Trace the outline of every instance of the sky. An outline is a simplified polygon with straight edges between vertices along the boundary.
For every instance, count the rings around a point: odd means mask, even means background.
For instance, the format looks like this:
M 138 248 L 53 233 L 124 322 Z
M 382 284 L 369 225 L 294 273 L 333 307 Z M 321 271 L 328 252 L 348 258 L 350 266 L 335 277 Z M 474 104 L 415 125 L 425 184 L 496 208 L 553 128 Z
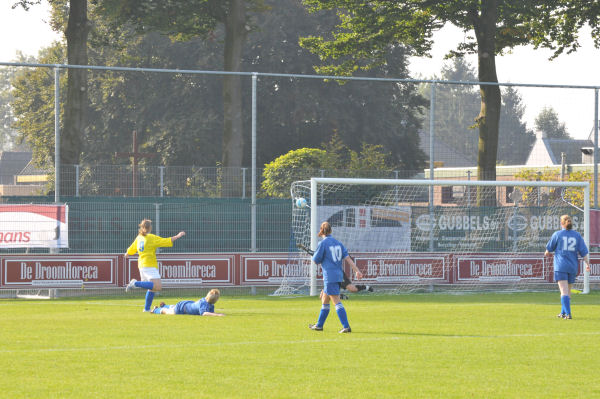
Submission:
M 550 50 L 535 50 L 531 47 L 519 47 L 511 54 L 496 58 L 498 81 L 504 83 L 547 84 L 593 86 L 600 87 L 600 50 L 594 48 L 588 30 L 581 33 L 581 47 L 576 53 L 563 55 L 549 62 Z M 37 55 L 37 51 L 62 37 L 50 29 L 47 2 L 33 6 L 27 12 L 19 8 L 11 9 L 12 0 L 0 0 L 0 37 L 4 38 L 0 47 L 0 61 L 9 62 L 15 60 L 17 49 L 27 55 Z M 589 89 L 545 89 L 520 87 L 519 91 L 526 107 L 525 118 L 529 128 L 533 129 L 535 118 L 544 107 L 551 107 L 557 112 L 559 121 L 564 122 L 571 136 L 578 139 L 587 139 L 593 127 L 594 111 L 594 91 Z M 444 28 L 433 36 L 434 46 L 431 53 L 432 58 L 411 58 L 410 69 L 415 78 L 431 78 L 439 74 L 444 63 L 443 56 L 463 40 L 465 34 L 457 28 L 450 26 Z M 476 68 L 476 58 L 472 56 L 466 59 Z

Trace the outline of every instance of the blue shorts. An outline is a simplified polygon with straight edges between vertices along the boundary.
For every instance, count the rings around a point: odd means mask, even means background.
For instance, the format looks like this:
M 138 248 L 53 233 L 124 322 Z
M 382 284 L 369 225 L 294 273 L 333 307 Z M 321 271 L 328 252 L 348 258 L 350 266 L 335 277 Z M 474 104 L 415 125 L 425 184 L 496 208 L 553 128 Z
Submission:
M 324 292 L 328 295 L 339 295 L 340 293 L 340 282 L 335 282 L 331 283 L 328 283 L 324 285 Z
M 557 282 L 563 280 L 568 280 L 569 285 L 574 283 L 576 278 L 576 274 L 572 273 L 555 271 L 554 274 L 554 278 L 555 282 Z
M 185 306 L 190 303 L 193 303 L 193 301 L 179 301 L 175 305 L 171 305 L 174 307 L 174 313 L 177 314 L 186 314 L 185 310 Z

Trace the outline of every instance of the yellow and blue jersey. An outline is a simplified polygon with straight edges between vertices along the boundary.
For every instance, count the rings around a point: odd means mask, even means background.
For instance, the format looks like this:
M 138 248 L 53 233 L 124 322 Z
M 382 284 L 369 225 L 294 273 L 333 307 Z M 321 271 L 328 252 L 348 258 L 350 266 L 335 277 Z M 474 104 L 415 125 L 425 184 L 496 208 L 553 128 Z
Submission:
M 140 234 L 128 248 L 127 253 L 129 255 L 139 254 L 138 265 L 139 268 L 150 267 L 158 268 L 156 256 L 156 249 L 160 247 L 172 247 L 173 243 L 170 237 L 165 238 L 152 234 L 147 234 L 144 236 Z

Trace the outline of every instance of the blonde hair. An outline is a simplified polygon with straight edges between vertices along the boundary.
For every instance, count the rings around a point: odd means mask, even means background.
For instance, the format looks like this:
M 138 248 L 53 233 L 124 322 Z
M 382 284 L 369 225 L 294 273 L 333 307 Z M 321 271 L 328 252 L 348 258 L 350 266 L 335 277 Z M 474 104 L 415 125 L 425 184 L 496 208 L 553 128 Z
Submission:
M 205 298 L 208 303 L 212 304 L 216 303 L 220 296 L 220 291 L 217 289 L 213 289 L 209 291 Z
M 331 226 L 329 222 L 326 221 L 321 224 L 319 233 L 318 234 L 319 237 L 324 237 L 328 235 L 332 234 L 332 230 Z
M 138 231 L 140 235 L 144 236 L 151 232 L 152 228 L 152 221 L 149 219 L 145 219 L 140 222 Z
M 570 216 L 566 214 L 560 217 L 560 222 L 562 227 L 563 225 L 567 230 L 571 230 L 572 228 L 572 220 Z

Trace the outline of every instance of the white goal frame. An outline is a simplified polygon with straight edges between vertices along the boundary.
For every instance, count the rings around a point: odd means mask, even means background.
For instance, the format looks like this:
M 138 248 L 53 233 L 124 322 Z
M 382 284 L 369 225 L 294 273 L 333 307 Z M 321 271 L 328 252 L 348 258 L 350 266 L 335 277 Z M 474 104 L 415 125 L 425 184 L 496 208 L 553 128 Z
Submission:
M 517 187 L 521 186 L 532 187 L 579 187 L 584 189 L 584 205 L 583 209 L 584 219 L 584 232 L 583 237 L 587 247 L 589 248 L 590 228 L 590 182 L 582 182 L 542 181 L 489 181 L 467 180 L 438 180 L 428 179 L 424 180 L 396 179 L 372 179 L 350 178 L 326 178 L 314 177 L 310 179 L 310 203 L 311 231 L 310 244 L 312 251 L 316 250 L 318 243 L 318 232 L 320 228 L 320 222 L 318 219 L 318 184 L 372 185 L 407 186 L 405 185 L 420 186 L 429 186 L 430 207 L 433 203 L 433 186 L 470 186 Z M 310 296 L 318 296 L 317 277 L 317 265 L 311 261 L 310 272 Z M 584 269 L 584 285 L 582 293 L 586 294 L 589 293 L 589 272 Z

